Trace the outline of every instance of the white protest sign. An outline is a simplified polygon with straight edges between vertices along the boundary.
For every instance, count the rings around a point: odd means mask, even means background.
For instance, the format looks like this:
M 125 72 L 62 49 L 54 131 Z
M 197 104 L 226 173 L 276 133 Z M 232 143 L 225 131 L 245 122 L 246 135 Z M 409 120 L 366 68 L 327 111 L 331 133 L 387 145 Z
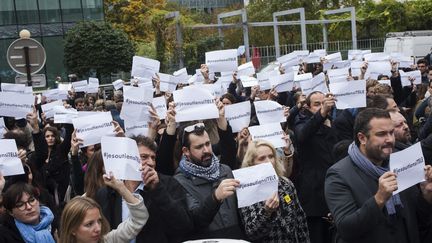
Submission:
M 321 58 L 317 53 L 313 52 L 311 52 L 303 61 L 307 63 L 320 63 L 321 59 Z
M 150 88 L 143 87 L 123 86 L 124 94 L 124 100 L 120 116 L 124 120 L 139 120 L 141 119 L 145 121 L 150 121 L 149 109 L 151 105 L 153 96 L 153 92 Z
M 18 152 L 16 143 L 14 139 L 0 139 L 0 170 L 3 176 L 8 176 L 15 175 L 24 174 L 24 171 L 22 163 L 18 156 Z
M 255 74 L 255 69 L 252 62 L 248 62 L 239 66 L 238 65 L 238 70 L 237 75 L 240 76 L 249 76 Z
M 390 61 L 390 56 L 387 54 L 382 52 L 378 52 L 376 53 L 372 53 L 364 54 L 363 56 L 365 61 L 370 62 L 375 62 Z
M 44 91 L 42 95 L 46 97 L 47 100 L 63 100 L 67 99 L 68 93 L 68 91 L 66 90 L 55 89 L 51 89 L 51 90 Z
M 263 72 L 265 73 L 257 73 L 257 77 L 259 86 L 260 86 L 260 90 L 267 90 L 271 89 L 271 73 L 267 72 Z
M 119 79 L 113 82 L 112 83 L 113 86 L 115 90 L 118 90 L 122 88 L 123 86 L 123 80 Z
M 95 84 L 99 85 L 99 79 L 97 78 L 89 77 L 88 82 L 90 84 Z
M 271 82 L 271 84 L 278 93 L 290 91 L 293 89 L 294 83 L 293 84 L 294 76 L 294 72 L 290 72 L 277 76 L 272 77 Z
M 72 82 L 72 86 L 75 92 L 87 92 L 87 87 L 88 83 L 87 80 L 82 80 L 80 81 Z
M 6 92 L 21 93 L 25 93 L 26 86 L 24 85 L 26 84 L 21 84 L 5 83 L 1 83 L 1 92 Z
M 58 100 L 56 101 L 42 105 L 41 107 L 43 112 L 45 113 L 45 117 L 48 118 L 53 118 L 55 113 L 54 111 L 54 107 L 57 106 L 63 106 L 63 102 L 60 100 Z
M 339 68 L 337 69 L 329 69 L 327 72 L 328 77 L 330 81 L 331 82 L 332 82 L 332 78 L 341 77 L 345 77 L 345 81 L 349 74 L 349 68 Z
M 326 49 L 317 49 L 312 52 L 314 53 L 321 57 L 325 57 L 327 54 L 327 53 Z
M 254 102 L 255 110 L 260 125 L 268 124 L 271 123 L 282 122 L 286 121 L 286 117 L 284 115 L 284 110 L 283 106 L 278 103 L 274 101 L 268 100 L 261 100 L 263 101 L 258 101 Z
M 158 73 L 158 74 L 160 81 L 160 91 L 165 92 L 172 92 L 177 89 L 176 88 L 178 79 L 171 75 L 162 73 Z
M 357 108 L 362 107 L 366 107 L 366 80 L 360 80 L 358 81 L 353 81 L 334 83 L 330 83 L 329 87 L 330 91 L 335 97 L 337 99 L 336 104 L 337 109 Z
M 243 102 L 237 103 L 225 106 L 224 108 L 225 110 L 225 117 L 229 123 L 232 129 L 232 132 L 239 132 L 244 128 L 249 126 L 251 113 L 251 106 L 250 101 L 245 101 Z
M 252 137 L 252 140 L 256 140 L 261 139 L 269 142 L 272 143 L 275 148 L 283 147 L 286 146 L 286 143 L 284 139 L 283 140 L 284 133 L 281 127 L 280 123 L 270 123 L 272 124 L 267 124 L 249 127 L 248 129 Z
M 263 163 L 253 166 L 232 171 L 234 178 L 240 181 L 240 186 L 236 189 L 236 193 L 238 204 L 238 208 L 249 206 L 262 201 L 265 201 L 273 195 L 273 194 L 278 192 L 278 178 L 272 164 L 269 162 Z
M 188 76 L 187 69 L 185 68 L 181 68 L 183 69 L 178 70 L 173 73 L 173 76 L 177 78 L 177 82 L 180 83 L 187 83 L 188 78 L 189 80 L 189 74 Z
M 160 96 L 162 97 L 153 98 L 153 99 L 152 103 L 154 108 L 160 119 L 161 120 L 165 119 L 165 118 L 167 111 L 167 107 L 166 100 L 164 96 Z
M 241 80 L 243 87 L 250 87 L 257 86 L 258 84 L 258 80 L 256 78 L 248 76 L 240 76 L 239 79 Z
M 83 147 L 100 143 L 102 136 L 115 136 L 114 130 L 114 126 L 112 124 L 112 117 L 110 112 L 98 112 L 98 114 L 87 116 L 75 118 L 72 120 L 74 128 L 76 129 L 76 134 L 77 138 L 83 139 Z
M 238 66 L 237 54 L 237 50 L 235 49 L 229 49 L 227 50 L 222 50 L 207 52 L 205 54 L 205 60 L 210 72 L 236 71 Z
M 363 60 L 363 56 L 366 54 L 372 53 L 371 52 L 371 50 L 348 50 L 348 60 L 354 60 L 361 61 Z
M 277 62 L 278 62 L 283 65 L 289 63 L 294 65 L 291 66 L 298 65 L 300 60 L 298 55 L 296 53 L 292 52 L 290 53 L 277 58 Z
M 402 86 L 411 86 L 411 82 L 410 79 L 414 80 L 413 81 L 413 84 L 421 84 L 422 80 L 421 74 L 420 70 L 416 70 L 408 72 L 404 72 L 403 70 L 399 70 L 401 81 Z
M 294 82 L 299 82 L 297 83 L 303 82 L 309 80 L 313 78 L 312 73 L 304 73 L 306 74 L 302 74 L 294 75 Z
M 383 74 L 384 75 L 391 76 L 391 63 L 388 61 L 375 61 L 377 62 L 370 63 L 368 64 L 368 68 L 365 75 L 365 78 L 377 79 L 379 75 Z
M 215 104 L 214 98 L 211 93 L 207 90 L 202 88 L 192 86 L 186 89 L 179 90 L 173 91 L 173 96 L 176 107 L 176 122 L 188 121 L 206 119 L 211 119 L 219 117 L 219 112 Z
M 25 118 L 27 114 L 33 111 L 34 98 L 33 94 L 5 92 L 0 92 L 0 116 L 6 116 L 18 118 Z
M 0 118 L 0 138 L 3 138 L 3 134 L 5 133 L 7 129 L 4 122 L 4 118 Z
M 324 57 L 325 61 L 332 63 L 333 62 L 342 61 L 342 57 L 340 52 L 335 52 L 337 53 L 330 54 Z
M 323 93 L 327 93 L 328 91 L 325 80 L 325 76 L 324 73 L 321 72 L 310 80 L 311 81 L 305 82 L 301 82 L 300 85 L 303 94 L 308 95 L 314 91 L 319 91 Z
M 78 113 L 77 111 L 78 117 L 84 117 L 89 116 L 96 115 L 100 113 L 99 111 L 79 111 Z
M 99 84 L 95 83 L 89 83 L 87 86 L 87 93 L 98 93 L 99 89 Z
M 362 66 L 364 62 L 362 61 L 351 61 L 350 65 L 351 71 L 351 76 L 356 77 L 360 76 L 361 74 L 361 66 Z
M 128 137 L 138 136 L 142 135 L 143 136 L 148 136 L 148 131 L 149 129 L 148 122 L 142 121 L 143 120 L 135 121 L 124 120 L 125 131 L 125 135 Z
M 143 57 L 138 56 L 134 56 L 133 58 L 132 65 L 131 76 L 136 77 L 149 78 L 151 79 L 155 73 L 159 72 L 160 65 L 159 61 Z
M 421 182 L 425 181 L 425 171 L 424 173 L 425 162 L 422 151 L 420 142 L 419 142 L 401 151 L 390 154 L 390 161 L 389 165 L 391 171 L 397 174 L 397 184 L 398 190 L 394 191 L 393 195 L 403 191 L 408 188 Z
M 104 168 L 107 173 L 112 172 L 115 178 L 121 180 L 142 181 L 141 177 L 141 173 L 140 169 L 141 161 L 137 145 L 135 141 L 129 138 L 125 137 L 102 137 L 101 142 L 101 148 L 104 164 Z
M 59 83 L 57 87 L 58 87 L 59 90 L 63 90 L 66 91 L 70 90 L 72 86 L 71 83 Z

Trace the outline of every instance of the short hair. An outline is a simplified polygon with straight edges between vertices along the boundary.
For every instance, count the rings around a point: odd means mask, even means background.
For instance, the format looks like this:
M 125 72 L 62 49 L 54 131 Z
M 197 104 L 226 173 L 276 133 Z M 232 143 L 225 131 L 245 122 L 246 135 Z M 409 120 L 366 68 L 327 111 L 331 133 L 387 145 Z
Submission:
M 383 95 L 379 94 L 381 95 L 376 95 L 367 98 L 367 108 L 376 108 L 383 109 L 383 110 L 387 109 L 388 104 L 387 97 Z
M 310 106 L 311 104 L 311 96 L 317 94 L 323 94 L 322 92 L 318 91 L 314 91 L 310 93 L 306 98 L 305 102 L 307 106 Z
M 30 145 L 30 141 L 27 137 L 24 131 L 23 131 L 19 129 L 13 129 L 15 130 L 10 130 L 3 134 L 3 138 L 6 139 L 14 139 L 16 143 L 18 149 L 25 149 Z
M 116 110 L 116 103 L 114 101 L 110 100 L 106 100 L 105 103 L 105 108 L 107 111 Z
M 367 108 L 359 113 L 356 117 L 354 125 L 354 137 L 355 143 L 358 147 L 360 144 L 360 142 L 357 136 L 358 133 L 360 132 L 364 134 L 368 137 L 369 136 L 370 126 L 370 121 L 374 118 L 382 118 L 391 119 L 389 112 L 385 110 L 376 108 Z
M 222 95 L 220 99 L 221 101 L 225 98 L 229 100 L 232 104 L 236 103 L 236 98 L 230 93 L 224 93 L 226 94 Z
M 3 200 L 3 205 L 10 213 L 12 210 L 21 199 L 22 195 L 25 193 L 32 197 L 39 199 L 39 193 L 37 189 L 31 185 L 27 183 L 23 182 L 18 182 L 11 185 L 2 196 Z
M 417 62 L 417 65 L 422 64 L 426 64 L 424 65 L 428 66 L 428 63 L 426 59 L 422 58 L 423 59 L 419 59 Z
M 190 148 L 190 140 L 189 135 L 192 134 L 199 136 L 201 136 L 206 132 L 205 130 L 205 126 L 199 127 L 201 126 L 196 126 L 192 132 L 186 132 L 184 129 L 189 126 L 195 124 L 193 123 L 187 123 L 180 128 L 179 136 L 180 142 L 182 147 L 185 147 Z
M 60 238 L 59 242 L 66 243 L 75 243 L 76 239 L 74 233 L 82 223 L 85 218 L 87 211 L 93 209 L 98 209 L 102 219 L 101 226 L 101 237 L 105 236 L 110 230 L 110 225 L 109 223 L 102 213 L 100 205 L 94 200 L 88 197 L 82 196 L 77 196 L 68 202 L 62 213 L 61 217 L 60 228 Z
M 148 137 L 141 135 L 137 136 L 133 136 L 132 139 L 135 140 L 138 146 L 142 146 L 146 147 L 155 153 L 157 152 L 157 146 L 156 142 L 152 139 Z
M 368 79 L 366 82 L 366 90 L 369 90 L 369 88 L 374 87 L 379 84 L 378 80 L 372 79 Z
M 251 142 L 250 142 L 247 149 L 242 162 L 241 167 L 243 168 L 253 166 L 255 165 L 255 159 L 256 159 L 258 155 L 256 151 L 258 147 L 265 146 L 271 149 L 272 152 L 275 159 L 275 164 L 274 168 L 276 173 L 279 177 L 283 177 L 283 175 L 285 171 L 283 167 L 278 158 L 275 147 L 270 143 L 264 140 L 256 140 Z
M 392 87 L 390 85 L 386 84 L 385 84 L 380 83 L 375 86 L 374 91 L 375 94 L 392 95 L 393 93 Z
M 60 135 L 60 133 L 56 127 L 48 126 L 43 129 L 43 132 L 44 138 L 45 136 L 48 131 L 53 133 L 53 134 L 55 138 L 55 145 L 57 145 L 61 143 L 62 141 Z
M 74 102 L 75 106 L 79 104 L 77 103 L 85 103 L 85 102 L 84 98 L 77 98 L 77 100 L 76 98 Z

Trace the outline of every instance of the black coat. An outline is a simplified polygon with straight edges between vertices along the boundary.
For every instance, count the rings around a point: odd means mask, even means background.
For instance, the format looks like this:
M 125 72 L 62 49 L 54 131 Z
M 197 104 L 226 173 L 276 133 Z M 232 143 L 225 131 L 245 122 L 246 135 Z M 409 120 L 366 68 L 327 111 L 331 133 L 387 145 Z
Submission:
M 328 210 L 324 196 L 324 182 L 327 169 L 335 162 L 332 155 L 333 146 L 338 142 L 334 129 L 324 125 L 325 118 L 321 116 L 319 111 L 313 115 L 309 110 L 305 110 L 300 113 L 296 122 L 295 133 L 298 144 L 297 143 L 299 162 L 299 173 L 295 183 L 301 204 L 307 216 L 327 216 Z
M 0 224 L 0 242 L 5 243 L 25 243 L 18 229 L 15 224 L 14 219 L 14 218 L 7 213 L 5 213 L 1 219 Z
M 140 193 L 149 212 L 149 219 L 139 234 L 137 235 L 136 242 L 162 243 L 167 242 L 180 242 L 181 235 L 186 233 L 193 229 L 193 225 L 192 220 L 186 208 L 186 193 L 180 184 L 170 176 L 159 174 L 159 184 L 155 190 L 151 191 L 141 191 Z M 101 206 L 104 215 L 111 224 L 111 228 L 115 229 L 122 221 L 122 199 L 120 195 L 111 189 L 107 188 L 101 188 L 96 195 L 96 200 Z

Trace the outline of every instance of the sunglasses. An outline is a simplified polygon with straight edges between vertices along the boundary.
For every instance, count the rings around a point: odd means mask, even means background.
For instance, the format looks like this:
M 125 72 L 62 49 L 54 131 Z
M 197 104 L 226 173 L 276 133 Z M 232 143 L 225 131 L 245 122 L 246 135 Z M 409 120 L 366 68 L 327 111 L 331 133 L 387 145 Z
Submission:
M 186 135 L 186 133 L 190 133 L 198 129 L 204 129 L 205 127 L 204 123 L 200 123 L 202 122 L 198 123 L 185 127 L 182 136 L 181 144 L 184 145 L 184 139 Z

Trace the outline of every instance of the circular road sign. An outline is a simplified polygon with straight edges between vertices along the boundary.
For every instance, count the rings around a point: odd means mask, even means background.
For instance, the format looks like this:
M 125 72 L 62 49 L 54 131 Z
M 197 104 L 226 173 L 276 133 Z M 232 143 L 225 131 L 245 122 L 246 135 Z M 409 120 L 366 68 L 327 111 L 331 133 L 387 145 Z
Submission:
M 10 67 L 16 72 L 23 75 L 27 75 L 26 62 L 26 57 L 25 48 L 28 47 L 28 55 L 30 67 L 30 73 L 34 74 L 42 70 L 45 64 L 46 60 L 46 55 L 44 47 L 37 41 L 33 39 L 29 38 L 24 39 L 22 38 L 16 40 L 12 42 L 7 51 L 7 60 Z

